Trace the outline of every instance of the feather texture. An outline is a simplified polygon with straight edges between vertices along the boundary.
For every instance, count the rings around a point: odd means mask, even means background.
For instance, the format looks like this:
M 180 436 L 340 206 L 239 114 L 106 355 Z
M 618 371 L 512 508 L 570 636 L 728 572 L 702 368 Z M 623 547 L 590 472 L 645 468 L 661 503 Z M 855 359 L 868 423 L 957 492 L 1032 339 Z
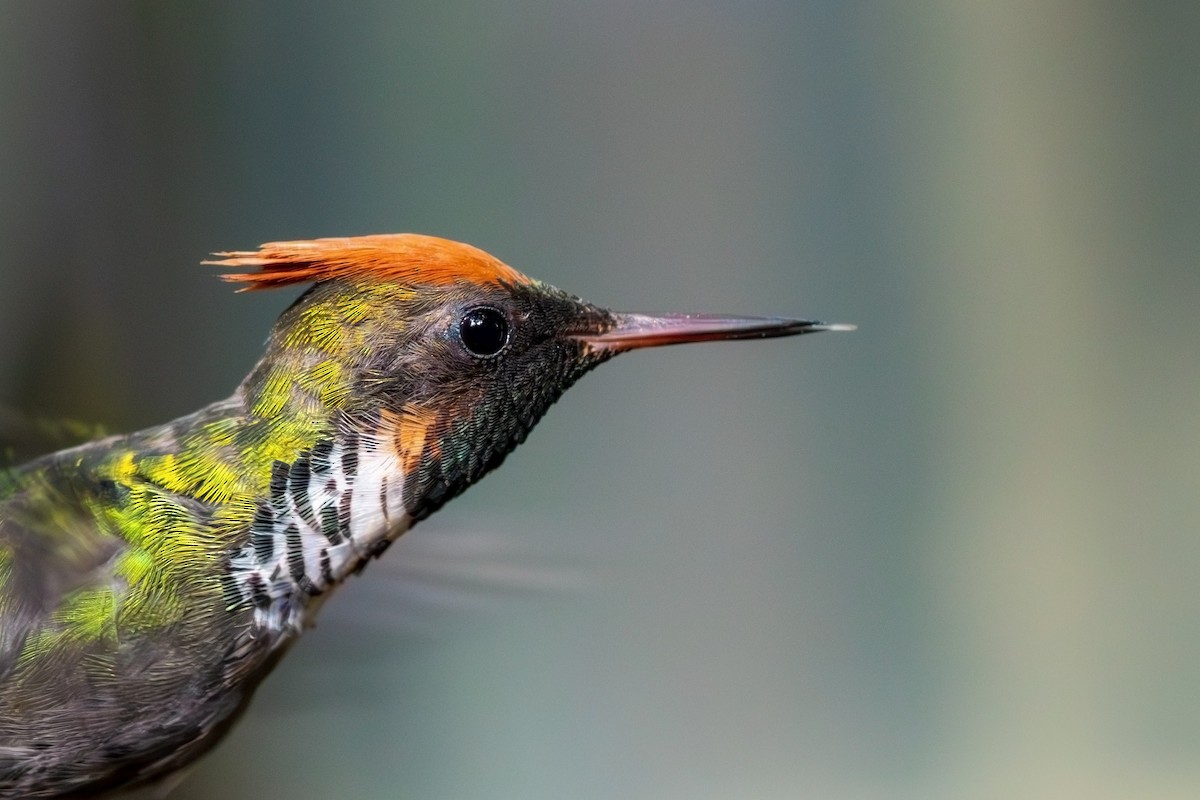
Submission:
M 518 284 L 531 282 L 526 277 L 486 252 L 466 244 L 424 235 L 405 233 L 264 243 L 257 251 L 230 251 L 214 253 L 222 258 L 202 263 L 232 268 L 257 267 L 259 271 L 225 274 L 223 280 L 245 284 L 244 290 L 267 289 L 292 284 L 337 279 L 363 279 L 392 282 L 408 286 L 442 286 L 464 282 L 479 284 L 499 283 Z

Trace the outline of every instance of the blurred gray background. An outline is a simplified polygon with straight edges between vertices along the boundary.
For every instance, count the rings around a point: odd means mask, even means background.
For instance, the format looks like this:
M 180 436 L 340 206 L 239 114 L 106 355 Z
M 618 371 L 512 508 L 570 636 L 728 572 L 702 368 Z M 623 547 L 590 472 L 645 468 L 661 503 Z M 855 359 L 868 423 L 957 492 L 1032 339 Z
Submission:
M 163 421 L 227 395 L 254 362 L 272 320 L 296 292 L 237 296 L 198 263 L 208 253 L 278 239 L 412 230 L 471 241 L 532 275 L 614 308 L 799 315 L 860 324 L 858 333 L 664 350 L 627 356 L 581 381 L 498 473 L 414 531 L 340 594 L 263 689 L 244 722 L 174 796 L 199 798 L 1194 798 L 1200 795 L 1200 329 L 1200 3 L 522 2 L 37 2 L 0 3 L 0 403 L 122 431 Z

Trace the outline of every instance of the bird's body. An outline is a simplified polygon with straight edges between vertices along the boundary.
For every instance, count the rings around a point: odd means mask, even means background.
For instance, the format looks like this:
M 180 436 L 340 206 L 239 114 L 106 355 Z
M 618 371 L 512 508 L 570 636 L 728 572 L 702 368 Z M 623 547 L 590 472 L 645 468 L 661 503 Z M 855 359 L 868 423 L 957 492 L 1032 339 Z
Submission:
M 430 237 L 395 235 L 266 245 L 258 252 L 224 254 L 223 265 L 259 267 L 258 271 L 228 277 L 256 288 L 310 282 L 314 285 L 277 321 L 262 359 L 230 398 L 162 426 L 61 451 L 0 475 L 0 797 L 69 797 L 155 780 L 188 764 L 218 741 L 271 667 L 309 623 L 328 594 L 409 528 L 500 463 L 573 380 L 614 354 L 634 347 L 706 339 L 785 335 L 832 327 L 798 321 L 616 315 L 526 278 L 478 249 Z

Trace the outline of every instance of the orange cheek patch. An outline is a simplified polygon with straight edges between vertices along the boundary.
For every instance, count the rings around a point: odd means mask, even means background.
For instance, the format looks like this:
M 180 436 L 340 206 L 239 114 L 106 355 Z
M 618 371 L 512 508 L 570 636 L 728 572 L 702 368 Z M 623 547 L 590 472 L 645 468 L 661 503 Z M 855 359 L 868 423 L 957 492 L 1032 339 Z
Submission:
M 417 469 L 429 444 L 432 454 L 436 456 L 438 448 L 436 429 L 438 415 L 436 410 L 408 403 L 398 412 L 384 411 L 382 415 L 383 430 L 380 439 L 390 442 L 397 459 L 406 475 L 410 474 Z

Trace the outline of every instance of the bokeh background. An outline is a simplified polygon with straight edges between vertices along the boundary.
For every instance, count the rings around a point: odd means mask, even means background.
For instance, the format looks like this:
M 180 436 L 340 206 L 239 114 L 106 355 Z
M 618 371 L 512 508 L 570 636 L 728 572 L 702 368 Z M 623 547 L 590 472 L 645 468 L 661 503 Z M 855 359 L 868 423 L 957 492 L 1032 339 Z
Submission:
M 254 362 L 271 321 L 295 293 L 236 296 L 197 263 L 209 252 L 277 239 L 412 230 L 471 241 L 531 274 L 613 308 L 801 315 L 860 324 L 858 333 L 628 355 L 581 381 L 501 470 L 412 533 L 338 596 L 263 689 L 243 723 L 173 796 L 200 798 L 1194 798 L 1200 796 L 1200 61 L 1200 4 L 1107 2 L 467 2 L 1 2 L 0 6 L 0 401 L 7 407 L 125 430 L 160 422 L 227 395 Z

